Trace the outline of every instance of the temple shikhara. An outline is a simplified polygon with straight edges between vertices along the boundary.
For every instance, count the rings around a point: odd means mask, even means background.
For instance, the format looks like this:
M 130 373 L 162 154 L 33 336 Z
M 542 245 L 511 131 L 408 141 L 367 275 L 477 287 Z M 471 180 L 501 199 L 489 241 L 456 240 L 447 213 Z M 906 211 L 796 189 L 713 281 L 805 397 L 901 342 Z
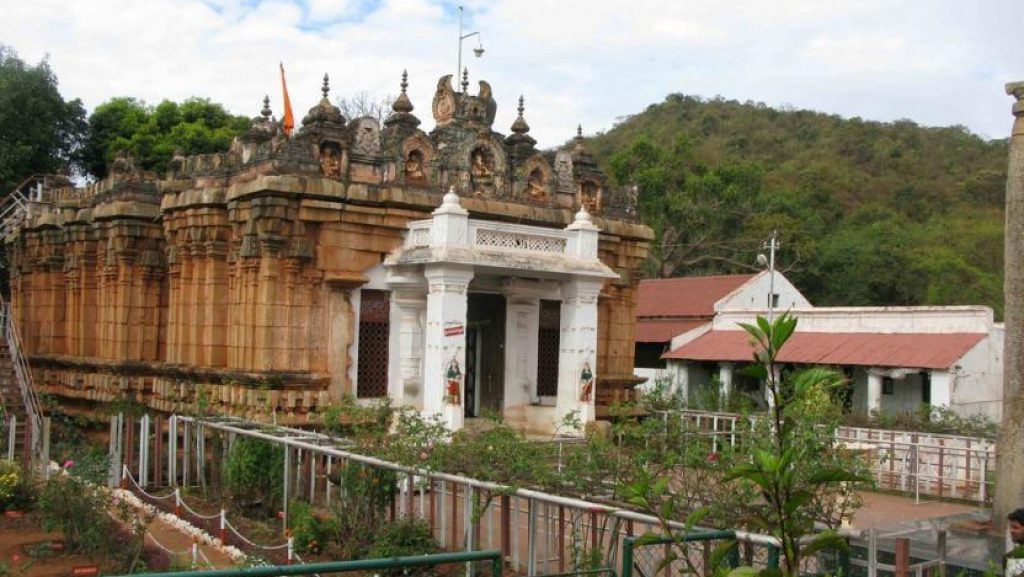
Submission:
M 326 76 L 320 101 L 289 136 L 267 106 L 227 153 L 186 157 L 176 154 L 166 175 L 140 171 L 126 154 L 115 159 L 108 178 L 82 189 L 54 180 L 33 195 L 26 220 L 6 237 L 13 314 L 38 388 L 86 411 L 120 399 L 132 399 L 162 413 L 188 411 L 203 403 L 213 412 L 292 424 L 315 423 L 317 413 L 346 394 L 362 400 L 390 397 L 394 404 L 441 416 L 452 429 L 486 412 L 497 412 L 509 423 L 535 433 L 550 433 L 574 410 L 584 422 L 597 418 L 609 404 L 632 395 L 637 272 L 654 234 L 636 221 L 635 191 L 612 186 L 577 137 L 566 149 L 537 151 L 519 98 L 518 114 L 508 137 L 492 129 L 497 104 L 486 81 L 471 95 L 465 73 L 458 89 L 449 75 L 440 79 L 432 105 L 434 129 L 424 132 L 404 89 L 382 127 L 374 117 L 346 118 L 330 101 Z

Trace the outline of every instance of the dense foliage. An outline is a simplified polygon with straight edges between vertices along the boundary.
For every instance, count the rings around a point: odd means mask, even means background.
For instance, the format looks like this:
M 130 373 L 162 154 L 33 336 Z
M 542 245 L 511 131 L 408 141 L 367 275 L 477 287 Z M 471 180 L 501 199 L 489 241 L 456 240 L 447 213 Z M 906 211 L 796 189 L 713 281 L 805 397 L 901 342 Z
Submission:
M 881 305 L 982 304 L 993 307 L 1001 318 L 1002 294 L 1003 195 L 1005 190 L 1007 141 L 986 141 L 962 127 L 929 128 L 907 121 L 880 123 L 801 110 L 778 110 L 755 104 L 674 94 L 587 143 L 617 183 L 639 186 L 641 218 L 658 233 L 646 273 L 658 277 L 757 271 L 755 256 L 774 228 L 783 240 L 777 263 L 815 305 Z
M 28 65 L 18 57 L 13 49 L 0 44 L 0 191 L 6 193 L 34 174 L 54 173 L 60 170 L 71 170 L 86 130 L 85 111 L 79 99 L 65 101 L 58 90 L 56 77 L 45 59 L 34 66 Z
M 163 173 L 177 148 L 187 155 L 227 151 L 234 137 L 249 128 L 250 121 L 244 117 L 231 115 L 220 105 L 201 98 L 191 98 L 180 104 L 166 100 L 153 108 L 134 98 L 118 97 L 96 107 L 88 119 L 89 131 L 82 154 L 84 170 L 98 179 L 106 175 L 108 165 L 119 151 L 126 150 L 132 154 L 138 167 Z

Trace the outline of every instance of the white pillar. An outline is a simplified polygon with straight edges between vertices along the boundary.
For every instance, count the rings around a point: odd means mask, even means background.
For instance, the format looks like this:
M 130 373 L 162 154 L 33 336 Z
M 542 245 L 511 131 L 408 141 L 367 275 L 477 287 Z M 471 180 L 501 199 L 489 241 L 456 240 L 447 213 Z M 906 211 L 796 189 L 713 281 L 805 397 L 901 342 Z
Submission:
M 666 362 L 668 370 L 673 379 L 672 393 L 674 394 L 678 391 L 679 397 L 689 406 L 689 396 L 690 374 L 689 376 L 690 363 L 685 361 L 670 361 Z
M 463 406 L 464 400 L 466 337 L 465 333 L 467 309 L 468 285 L 473 276 L 472 268 L 446 264 L 442 265 L 427 265 L 425 271 L 428 287 L 426 302 L 426 324 L 424 332 L 425 347 L 423 385 L 423 413 L 428 416 L 440 414 L 445 423 L 453 430 L 462 428 L 464 420 Z M 453 370 L 458 374 L 457 399 L 448 394 L 448 373 Z
M 868 412 L 881 410 L 882 386 L 883 372 L 876 369 L 869 369 L 867 372 L 867 384 L 866 409 Z
M 426 307 L 426 287 L 420 288 L 392 290 L 392 300 L 398 312 L 398 374 L 389 387 L 391 397 L 397 406 L 410 406 L 420 410 L 424 409 L 423 380 L 423 318 Z
M 938 407 L 951 405 L 953 400 L 952 398 L 954 377 L 950 372 L 942 371 L 931 371 L 930 376 L 930 395 L 929 397 L 931 406 Z
M 575 279 L 562 284 L 561 324 L 558 390 L 555 419 L 559 421 L 572 411 L 578 411 L 581 421 L 585 423 L 595 419 L 595 406 L 597 374 L 597 357 L 598 295 L 603 285 L 603 279 Z
M 731 362 L 721 362 L 719 365 L 719 370 L 720 392 L 719 409 L 724 409 L 726 401 L 733 393 L 733 380 L 735 368 L 735 363 Z
M 505 389 L 503 395 L 505 412 L 504 417 L 508 422 L 522 425 L 526 424 L 525 407 L 536 400 L 538 357 L 538 347 L 541 288 L 535 282 L 531 283 L 517 279 L 509 279 L 504 284 L 504 293 L 506 297 L 505 370 Z

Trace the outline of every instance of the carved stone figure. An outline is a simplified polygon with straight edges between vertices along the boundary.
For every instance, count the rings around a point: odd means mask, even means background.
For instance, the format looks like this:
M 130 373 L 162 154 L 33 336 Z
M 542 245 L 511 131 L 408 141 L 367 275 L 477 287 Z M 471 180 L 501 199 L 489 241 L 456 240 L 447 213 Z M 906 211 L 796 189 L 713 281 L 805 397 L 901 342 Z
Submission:
M 426 181 L 426 177 L 423 166 L 424 162 L 423 153 L 419 150 L 412 150 L 408 155 L 405 162 L 405 178 L 406 182 L 415 183 L 422 183 Z
M 595 215 L 599 213 L 600 207 L 600 187 L 595 183 L 591 181 L 585 181 L 581 187 L 581 206 L 585 207 L 588 213 Z
M 544 176 L 543 171 L 539 168 L 535 168 L 529 175 L 526 188 L 524 190 L 524 195 L 530 198 L 541 200 L 547 197 L 547 191 L 545 187 Z
M 493 173 L 493 157 L 487 149 L 483 148 L 476 148 L 471 155 L 471 172 L 474 177 L 490 177 Z
M 331 178 L 340 177 L 340 162 L 336 151 L 333 146 L 326 145 L 321 148 L 320 157 L 320 166 L 322 175 Z
M 452 75 L 447 75 L 439 79 L 432 105 L 432 110 L 435 121 L 440 125 L 444 125 L 453 119 L 456 107 L 456 96 L 451 84 L 451 79 Z

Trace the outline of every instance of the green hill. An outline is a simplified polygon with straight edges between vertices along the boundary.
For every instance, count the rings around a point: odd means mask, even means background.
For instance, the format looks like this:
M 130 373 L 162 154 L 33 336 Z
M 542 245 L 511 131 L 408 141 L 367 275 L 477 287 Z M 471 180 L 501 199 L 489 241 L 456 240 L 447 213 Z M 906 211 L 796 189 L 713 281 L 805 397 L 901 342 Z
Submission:
M 589 149 L 617 183 L 639 186 L 642 218 L 658 232 L 647 267 L 648 276 L 675 276 L 756 271 L 755 256 L 773 229 L 778 229 L 783 246 L 777 257 L 778 267 L 817 305 L 877 305 L 986 304 L 1001 318 L 1002 302 L 1004 200 L 1007 154 L 1007 140 L 986 141 L 960 126 L 938 128 L 924 127 L 907 120 L 883 123 L 800 110 L 776 110 L 757 103 L 674 95 L 587 141 Z

